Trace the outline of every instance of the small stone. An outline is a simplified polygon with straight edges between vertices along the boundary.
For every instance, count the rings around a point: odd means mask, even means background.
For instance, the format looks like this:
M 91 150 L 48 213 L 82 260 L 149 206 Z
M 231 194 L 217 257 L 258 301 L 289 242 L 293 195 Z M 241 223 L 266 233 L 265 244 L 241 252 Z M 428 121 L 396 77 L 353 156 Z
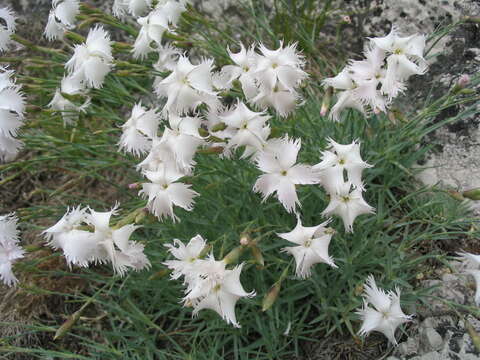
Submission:
M 396 355 L 400 355 L 400 357 L 403 357 L 416 354 L 418 353 L 419 344 L 417 339 L 413 337 L 409 337 L 406 341 L 399 344 L 396 353 Z

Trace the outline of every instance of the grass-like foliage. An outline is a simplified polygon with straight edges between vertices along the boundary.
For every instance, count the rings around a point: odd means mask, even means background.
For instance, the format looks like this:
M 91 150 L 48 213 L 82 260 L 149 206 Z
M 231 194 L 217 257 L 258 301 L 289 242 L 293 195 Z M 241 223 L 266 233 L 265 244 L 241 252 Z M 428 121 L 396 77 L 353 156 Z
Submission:
M 46 254 L 40 250 L 43 240 L 37 235 L 27 261 L 18 265 L 17 272 L 29 274 L 29 285 L 19 284 L 19 291 L 42 292 L 43 280 L 73 276 L 83 282 L 83 291 L 74 293 L 69 288 L 51 291 L 64 301 L 53 318 L 39 319 L 14 336 L 3 338 L 0 349 L 6 357 L 21 352 L 30 357 L 68 359 L 285 359 L 302 358 L 306 344 L 330 335 L 357 338 L 360 322 L 354 311 L 362 305 L 362 283 L 372 273 L 383 288 L 392 289 L 397 286 L 402 290 L 402 305 L 407 313 L 414 313 L 416 304 L 428 302 L 428 289 L 416 289 L 416 274 L 427 265 L 447 258 L 441 247 L 444 240 L 478 235 L 466 206 L 440 189 L 423 187 L 415 180 L 416 164 L 424 158 L 428 150 L 427 136 L 444 124 L 458 121 L 474 112 L 478 95 L 455 89 L 436 99 L 421 99 L 410 111 L 396 110 L 366 118 L 354 110 L 345 111 L 341 122 L 335 123 L 319 115 L 325 93 L 320 80 L 334 74 L 345 65 L 346 55 L 340 52 L 341 23 L 328 15 L 335 12 L 329 0 L 319 7 L 317 1 L 274 1 L 274 7 L 268 10 L 259 1 L 241 6 L 247 25 L 243 27 L 214 21 L 191 9 L 184 14 L 176 34 L 169 36 L 174 43 L 199 56 L 213 56 L 218 66 L 229 63 L 226 47 L 236 48 L 239 38 L 246 44 L 262 41 L 273 48 L 283 38 L 286 43 L 297 41 L 306 59 L 309 78 L 301 92 L 306 102 L 287 118 L 271 117 L 273 133 L 302 139 L 299 162 L 317 164 L 329 137 L 344 145 L 360 138 L 363 159 L 374 166 L 364 171 L 365 200 L 376 208 L 376 214 L 357 217 L 354 233 L 346 233 L 338 217 L 329 225 L 336 230 L 329 251 L 339 268 L 321 264 L 314 266 L 312 276 L 305 280 L 296 278 L 293 257 L 279 251 L 289 243 L 275 235 L 292 230 L 297 220 L 273 197 L 263 203 L 252 187 L 260 173 L 252 163 L 235 155 L 230 159 L 221 159 L 216 154 L 198 153 L 194 175 L 187 180 L 200 195 L 192 211 L 175 210 L 182 222 L 160 221 L 147 214 L 140 221 L 142 228 L 133 233 L 133 239 L 144 244 L 152 269 L 128 274 L 124 277 L 114 276 L 108 267 L 96 266 L 81 270 L 38 266 L 61 256 L 58 252 Z M 143 62 L 132 60 L 125 42 L 115 45 L 116 68 L 107 78 L 103 87 L 92 91 L 92 104 L 73 126 L 64 126 L 60 115 L 46 108 L 63 76 L 68 48 L 56 52 L 34 47 L 24 60 L 17 76 L 32 104 L 22 138 L 26 148 L 18 160 L 0 166 L 1 186 L 21 186 L 22 179 L 32 179 L 26 185 L 29 197 L 20 198 L 13 207 L 22 221 L 23 231 L 31 230 L 38 234 L 62 216 L 67 206 L 88 205 L 97 210 L 108 210 L 118 199 L 122 209 L 119 219 L 126 218 L 146 204 L 128 184 L 144 181 L 135 170 L 138 159 L 117 151 L 122 126 L 135 102 L 153 103 L 157 101 L 151 90 L 153 57 Z M 256 248 L 243 247 L 237 261 L 246 263 L 240 280 L 247 291 L 256 290 L 256 297 L 240 299 L 236 309 L 241 328 L 229 326 L 213 311 L 207 310 L 192 319 L 191 309 L 181 307 L 182 282 L 171 280 L 162 262 L 171 258 L 164 245 L 176 238 L 186 241 L 200 233 L 212 246 L 213 252 L 218 260 L 239 246 L 242 235 L 258 241 Z M 329 203 L 326 193 L 317 185 L 298 187 L 303 225 L 312 226 L 324 221 L 321 213 Z M 83 8 L 84 23 L 88 25 L 98 20 L 124 31 L 126 37 L 135 33 L 135 25 L 124 25 L 89 8 Z M 16 347 L 16 338 L 42 333 L 45 339 L 40 346 Z M 451 119 L 435 120 L 442 110 L 463 104 L 464 110 Z M 66 320 L 66 331 L 54 342 L 53 335 Z M 275 301 L 267 311 L 261 311 L 266 296 Z M 328 25 L 334 35 L 326 41 L 321 32 Z M 74 42 L 82 39 L 71 31 L 67 37 Z M 227 97 L 233 103 L 240 94 L 233 91 Z M 471 79 L 471 86 L 478 85 L 479 77 Z M 429 45 L 434 42 L 439 32 L 429 39 Z

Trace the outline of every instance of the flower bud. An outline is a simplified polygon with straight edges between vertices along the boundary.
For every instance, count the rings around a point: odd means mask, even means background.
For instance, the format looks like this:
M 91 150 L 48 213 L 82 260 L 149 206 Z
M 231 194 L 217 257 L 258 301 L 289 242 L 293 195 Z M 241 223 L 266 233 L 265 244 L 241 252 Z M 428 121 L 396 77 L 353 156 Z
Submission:
M 469 75 L 468 74 L 464 74 L 458 79 L 457 84 L 461 89 L 465 88 L 466 86 L 470 84 L 471 80 Z
M 463 192 L 463 197 L 473 200 L 480 200 L 480 188 L 476 188 L 474 189 L 473 189 Z
M 132 183 L 128 185 L 128 189 L 132 190 L 134 189 L 138 189 L 140 187 L 140 183 Z
M 264 298 L 262 304 L 262 311 L 265 311 L 269 309 L 274 303 L 278 297 L 279 293 L 281 289 L 281 282 L 278 282 L 273 285 L 268 293 Z
M 222 122 L 223 123 L 216 124 L 216 125 L 212 127 L 212 132 L 215 132 L 225 130 L 227 126 L 226 124 Z
M 230 264 L 237 263 L 240 256 L 243 252 L 245 248 L 245 246 L 241 245 L 232 250 L 225 256 L 223 260 L 225 263 L 226 264 Z
M 249 235 L 245 233 L 243 233 L 242 235 L 241 233 L 240 240 L 240 244 L 244 246 L 248 246 L 250 243 L 251 239 Z
M 148 278 L 148 280 L 154 280 L 162 278 L 171 272 L 170 271 L 169 269 L 163 269 L 155 273 Z
M 323 99 L 320 112 L 320 116 L 324 117 L 328 112 L 329 110 L 331 100 L 333 89 L 332 87 L 328 87 L 323 98 Z
M 260 267 L 264 267 L 264 260 L 263 255 L 259 247 L 254 244 L 250 247 L 252 254 L 252 255 L 255 261 Z
M 58 329 L 55 334 L 53 340 L 56 340 L 61 338 L 66 334 L 67 334 L 69 330 L 73 327 L 80 317 L 82 310 L 83 309 L 80 309 L 70 316 Z

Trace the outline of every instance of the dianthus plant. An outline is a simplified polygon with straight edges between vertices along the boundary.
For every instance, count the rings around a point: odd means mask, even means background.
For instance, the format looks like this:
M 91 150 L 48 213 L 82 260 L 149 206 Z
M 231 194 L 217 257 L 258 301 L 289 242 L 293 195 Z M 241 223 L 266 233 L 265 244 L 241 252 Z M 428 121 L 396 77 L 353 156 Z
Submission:
M 302 104 L 302 87 L 311 82 L 306 59 L 297 43 L 236 43 L 224 44 L 229 63 L 221 67 L 214 57 L 198 55 L 195 48 L 188 52 L 180 49 L 171 40 L 191 6 L 183 0 L 114 0 L 111 17 L 96 10 L 93 20 L 105 23 L 92 26 L 83 37 L 74 33 L 78 17 L 86 21 L 93 10 L 73 0 L 54 1 L 45 29 L 45 37 L 50 40 L 75 38 L 75 45 L 71 47 L 61 76 L 48 104 L 50 113 L 59 114 L 64 127 L 74 126 L 98 106 L 100 89 L 112 87 L 110 80 L 130 74 L 148 74 L 151 86 L 146 97 L 131 93 L 134 99 L 122 123 L 111 126 L 120 133 L 115 139 L 119 150 L 137 171 L 137 180 L 128 187 L 137 193 L 142 206 L 120 220 L 118 204 L 105 211 L 94 209 L 92 204 L 73 204 L 58 221 L 43 232 L 46 245 L 63 254 L 70 269 L 109 264 L 115 275 L 123 276 L 130 271 L 148 271 L 153 260 L 148 258 L 149 250 L 142 242 L 140 226 L 134 224 L 149 216 L 151 221 L 181 223 L 202 196 L 202 189 L 195 186 L 201 157 L 217 156 L 223 161 L 250 164 L 242 167 L 256 173 L 257 179 L 249 185 L 258 200 L 252 207 L 280 203 L 270 211 L 284 212 L 296 220 L 297 226 L 276 233 L 272 240 L 284 245 L 276 256 L 284 263 L 294 262 L 297 280 L 317 277 L 316 271 L 342 271 L 342 265 L 328 249 L 338 231 L 353 232 L 358 216 L 374 216 L 376 210 L 363 198 L 369 189 L 362 176 L 376 165 L 361 156 L 361 139 L 350 139 L 349 143 L 340 144 L 327 133 L 320 141 L 327 145 L 313 156 L 317 162 L 311 165 L 303 160 L 302 142 L 309 139 L 278 131 L 277 124 L 295 118 L 295 112 Z M 255 289 L 241 282 L 242 272 L 255 271 L 249 261 L 237 262 L 244 249 L 251 248 L 258 258 L 259 240 L 244 236 L 239 245 L 224 257 L 202 234 L 196 234 L 192 239 L 166 239 L 164 257 L 159 263 L 170 271 L 172 281 L 182 281 L 184 286 L 182 304 L 193 309 L 194 316 L 204 309 L 211 309 L 228 323 L 240 328 L 235 311 L 238 302 L 245 306 L 246 299 L 256 296 Z M 394 27 L 386 37 L 368 39 L 364 60 L 350 61 L 339 74 L 323 80 L 323 85 L 338 90 L 336 103 L 330 111 L 330 120 L 340 121 L 345 108 L 355 108 L 365 116 L 386 111 L 395 97 L 405 90 L 409 76 L 422 74 L 428 69 L 424 57 L 425 37 L 421 35 L 401 36 L 398 28 Z M 22 145 L 17 136 L 24 121 L 25 99 L 11 69 L 0 68 L 0 160 L 13 160 Z M 400 290 L 388 292 L 378 289 L 372 276 L 366 282 L 363 308 L 357 311 L 363 321 L 359 334 L 381 331 L 395 344 L 394 332 L 397 326 L 411 319 L 400 309 Z M 17 281 L 10 270 L 11 262 L 22 257 L 24 252 L 17 246 L 16 218 L 10 215 L 0 220 L 7 229 L 3 241 L 3 270 L 0 275 L 6 284 L 13 284 Z M 299 193 L 314 190 L 323 192 L 328 200 L 323 211 L 316 214 L 302 214 L 302 198 Z M 9 9 L 1 9 L 0 14 L 7 26 L 0 27 L 0 51 L 8 50 L 15 27 L 15 17 Z M 129 45 L 115 42 L 105 24 L 125 28 L 124 20 L 136 25 L 136 37 Z M 335 216 L 342 220 L 344 227 L 333 229 Z M 318 121 L 330 121 L 319 116 Z

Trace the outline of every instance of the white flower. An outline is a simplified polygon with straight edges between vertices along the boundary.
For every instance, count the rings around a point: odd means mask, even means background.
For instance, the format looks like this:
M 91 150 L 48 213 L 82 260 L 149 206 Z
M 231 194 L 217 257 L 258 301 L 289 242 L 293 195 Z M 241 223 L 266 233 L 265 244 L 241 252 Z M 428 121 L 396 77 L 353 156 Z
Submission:
M 11 41 L 11 36 L 15 31 L 16 26 L 15 22 L 16 18 L 14 13 L 11 9 L 7 7 L 2 7 L 4 8 L 0 8 L 0 19 L 3 20 L 0 24 L 0 52 L 7 50 Z
M 361 190 L 352 185 L 350 182 L 346 182 L 337 186 L 335 193 L 330 193 L 330 202 L 327 207 L 322 213 L 322 215 L 329 216 L 333 214 L 340 216 L 344 224 L 345 231 L 349 232 L 353 232 L 353 223 L 356 217 L 362 214 L 367 214 L 374 213 L 374 208 L 367 204 L 363 198 Z
M 234 80 L 239 80 L 241 84 L 243 92 L 246 98 L 247 99 L 251 99 L 256 96 L 258 92 L 258 88 L 256 84 L 256 79 L 255 75 L 256 71 L 256 64 L 258 56 L 255 52 L 253 46 L 248 49 L 245 48 L 243 44 L 240 44 L 240 50 L 238 53 L 234 53 L 228 48 L 227 50 L 230 57 L 235 64 L 236 65 L 227 65 L 222 68 L 218 80 L 218 84 L 216 84 L 218 88 L 230 89 Z
M 165 71 L 173 71 L 176 65 L 181 54 L 181 50 L 175 47 L 170 44 L 163 45 L 165 46 L 160 46 L 157 50 L 159 57 L 157 62 L 153 65 L 154 69 L 160 72 Z
M 52 8 L 49 14 L 48 21 L 44 32 L 45 36 L 49 40 L 58 39 L 63 38 L 65 31 L 75 28 L 75 19 L 79 12 L 79 0 L 52 0 Z
M 386 292 L 378 288 L 372 274 L 367 279 L 364 289 L 364 302 L 363 307 L 356 312 L 361 318 L 363 322 L 362 326 L 359 332 L 360 335 L 367 335 L 372 331 L 382 332 L 389 340 L 392 344 L 397 345 L 395 337 L 395 331 L 398 326 L 411 320 L 412 317 L 404 314 L 400 306 L 400 291 L 397 287 L 395 291 Z
M 313 184 L 318 183 L 318 177 L 313 171 L 310 165 L 296 164 L 297 156 L 301 146 L 300 139 L 295 140 L 285 137 L 281 141 L 277 142 L 275 147 L 270 151 L 261 151 L 256 159 L 258 169 L 265 173 L 258 178 L 253 188 L 254 192 L 260 192 L 263 196 L 263 202 L 272 194 L 276 192 L 278 199 L 288 212 L 294 212 L 297 205 L 300 206 L 296 191 L 295 185 L 300 184 Z
M 102 87 L 105 77 L 111 70 L 113 66 L 113 60 L 110 36 L 100 25 L 90 30 L 85 43 L 80 45 L 75 45 L 74 54 L 70 60 L 65 64 L 71 75 L 81 81 L 86 81 L 89 87 L 98 88 Z
M 142 107 L 141 103 L 138 103 L 133 107 L 131 116 L 127 122 L 122 127 L 123 132 L 119 142 L 120 148 L 137 156 L 150 150 L 152 146 L 152 140 L 157 137 L 158 126 L 160 119 L 155 109 L 146 110 Z
M 117 206 L 108 212 L 99 212 L 89 209 L 83 209 L 79 206 L 70 210 L 53 226 L 43 232 L 48 241 L 48 245 L 56 249 L 62 249 L 68 264 L 84 267 L 88 267 L 90 263 L 111 263 L 115 272 L 123 276 L 129 267 L 138 271 L 151 265 L 143 252 L 144 246 L 129 240 L 130 235 L 139 227 L 131 224 L 126 225 L 120 228 L 111 228 L 109 224 L 111 216 L 116 214 Z M 94 227 L 94 233 L 80 228 L 87 225 Z
M 17 260 L 24 257 L 24 250 L 18 245 L 19 241 L 19 232 L 17 228 L 17 224 L 18 220 L 14 214 L 9 214 L 7 215 L 0 216 L 0 278 L 5 285 L 10 286 L 15 285 L 18 281 L 12 271 L 12 265 Z
M 163 111 L 175 114 L 181 114 L 189 110 L 195 110 L 200 104 L 205 103 L 209 105 L 217 99 L 216 93 L 213 91 L 212 76 L 213 60 L 204 60 L 198 65 L 193 65 L 186 56 L 181 55 L 171 74 L 157 84 L 155 90 L 158 96 L 168 98 Z
M 325 263 L 333 267 L 337 267 L 334 263 L 332 258 L 328 254 L 328 247 L 332 237 L 332 232 L 327 230 L 326 225 L 330 222 L 328 221 L 318 225 L 310 227 L 304 227 L 299 217 L 296 226 L 290 233 L 279 233 L 278 236 L 288 241 L 298 245 L 284 248 L 281 250 L 291 254 L 295 258 L 296 264 L 296 273 L 298 277 L 303 278 L 311 277 L 311 268 L 314 264 L 321 263 Z
M 190 189 L 191 185 L 189 185 L 176 181 L 185 175 L 178 171 L 176 165 L 171 163 L 164 163 L 157 172 L 145 171 L 145 175 L 152 183 L 142 183 L 142 189 L 139 194 L 148 198 L 147 209 L 161 220 L 165 217 L 171 217 L 174 222 L 179 218 L 174 214 L 173 205 L 178 206 L 188 211 L 193 209 L 194 202 L 193 198 L 200 194 Z
M 198 131 L 201 125 L 201 119 L 197 117 L 181 117 L 171 113 L 168 117 L 170 128 L 165 127 L 162 137 L 158 143 L 154 142 L 154 148 L 153 152 L 157 150 L 161 151 L 163 146 L 173 155 L 173 159 L 176 163 L 178 168 L 183 172 L 190 173 L 196 163 L 193 159 L 195 155 L 197 148 L 204 142 Z
M 235 310 L 236 302 L 243 297 L 252 297 L 256 295 L 254 291 L 247 293 L 243 288 L 240 281 L 240 276 L 243 266 L 243 264 L 237 266 L 231 270 L 225 268 L 226 265 L 224 261 L 216 261 L 212 254 L 205 260 L 197 258 L 205 244 L 201 237 L 197 236 L 194 244 L 191 245 L 190 254 L 184 252 L 186 249 L 180 247 L 174 250 L 181 253 L 174 254 L 176 257 L 185 259 L 190 255 L 194 255 L 192 259 L 194 265 L 190 266 L 184 263 L 182 269 L 186 284 L 187 284 L 186 295 L 183 300 L 186 306 L 193 306 L 193 316 L 197 316 L 198 312 L 204 309 L 211 309 L 218 313 L 227 323 L 231 323 L 236 327 L 240 327 L 236 319 Z M 169 263 L 174 266 L 178 264 Z M 191 241 L 188 246 L 192 243 L 193 239 Z
M 13 77 L 14 71 L 0 67 L 0 160 L 9 161 L 15 157 L 23 144 L 22 142 L 16 139 L 19 130 L 23 123 L 25 107 L 25 103 L 23 95 L 20 91 L 20 86 L 15 84 Z
M 309 75 L 301 69 L 304 67 L 304 57 L 297 52 L 296 47 L 296 43 L 289 45 L 284 48 L 282 42 L 277 50 L 271 50 L 260 44 L 259 49 L 263 56 L 258 56 L 256 64 L 256 76 L 260 84 L 266 88 L 271 89 L 275 88 L 278 84 L 287 91 L 294 91 L 297 86 Z
M 198 264 L 199 257 L 207 242 L 199 235 L 195 235 L 186 245 L 178 239 L 174 239 L 172 244 L 167 244 L 165 245 L 170 253 L 177 259 L 175 260 L 169 260 L 162 263 L 168 267 L 168 268 L 172 270 L 172 279 L 177 279 L 183 276 L 189 279 L 195 273 L 195 269 Z
M 97 246 L 97 242 L 91 232 L 81 229 L 86 223 L 88 218 L 87 209 L 79 207 L 68 209 L 62 218 L 54 225 L 42 232 L 47 241 L 47 245 L 56 250 L 62 249 L 68 265 L 74 265 L 88 268 L 89 262 L 93 261 Z
M 347 67 L 348 74 L 355 84 L 352 94 L 358 101 L 364 105 L 368 105 L 373 111 L 385 111 L 389 102 L 389 101 L 382 93 L 379 88 L 385 77 L 385 69 L 383 68 L 385 56 L 385 51 L 377 46 L 369 46 L 365 52 L 366 59 L 361 61 L 351 61 Z
M 172 31 L 176 25 L 181 15 L 186 9 L 183 3 L 175 1 L 170 0 L 160 2 L 147 16 L 139 18 L 137 21 L 142 26 L 133 47 L 133 54 L 135 58 L 143 58 L 149 53 L 156 50 L 152 47 L 152 43 L 155 43 L 156 47 L 161 47 L 162 38 L 165 31 Z
M 87 219 L 86 209 L 79 206 L 68 210 L 64 215 L 56 224 L 42 232 L 47 241 L 47 245 L 55 249 L 63 248 L 65 245 L 65 240 L 64 235 L 68 233 L 73 230 L 77 230 Z
M 387 67 L 385 78 L 382 85 L 382 91 L 391 98 L 397 96 L 397 94 L 405 88 L 404 82 L 412 75 L 416 74 L 421 75 L 427 71 L 428 66 L 426 61 L 423 57 L 425 45 L 425 36 L 417 34 L 406 37 L 400 37 L 399 32 L 397 27 L 393 26 L 390 33 L 384 37 L 369 39 L 378 47 L 387 52 L 388 55 L 386 59 Z
M 51 108 L 61 113 L 64 124 L 73 124 L 78 118 L 79 112 L 84 112 L 90 104 L 91 99 L 87 97 L 82 105 L 77 105 L 63 96 L 62 94 L 73 95 L 85 95 L 85 88 L 84 83 L 77 78 L 71 77 L 64 77 L 61 82 L 61 88 L 57 89 L 53 98 L 48 105 Z
M 270 106 L 276 110 L 280 116 L 285 117 L 289 115 L 295 108 L 300 98 L 299 94 L 296 92 L 288 89 L 280 82 L 272 88 L 268 87 L 262 84 L 259 89 L 258 95 L 251 99 L 251 102 L 264 109 Z
M 270 117 L 263 112 L 254 112 L 248 109 L 248 108 L 243 102 L 239 102 L 235 108 L 229 112 L 219 117 L 227 126 L 226 130 L 232 133 L 231 138 L 229 139 L 226 147 L 228 152 L 241 146 L 245 146 L 246 148 L 241 158 L 245 158 L 262 149 L 270 132 L 270 127 L 266 124 Z
M 142 14 L 152 6 L 152 0 L 115 0 L 113 6 L 112 11 L 115 16 L 121 18 L 125 16 L 127 12 L 136 17 L 140 16 Z
M 373 167 L 362 160 L 360 153 L 360 144 L 357 140 L 348 145 L 338 144 L 332 139 L 328 139 L 328 150 L 322 152 L 322 161 L 319 163 L 313 166 L 313 170 L 318 171 L 321 176 L 321 183 L 329 193 L 335 193 L 338 185 L 344 183 L 344 172 L 346 172 L 348 181 L 352 183 L 356 187 L 362 191 L 364 188 L 361 176 L 363 169 Z
M 337 94 L 338 98 L 336 103 L 332 108 L 329 116 L 331 120 L 336 121 L 340 121 L 340 114 L 344 108 L 353 108 L 359 111 L 366 116 L 366 111 L 364 105 L 361 101 L 355 94 L 355 90 L 357 86 L 346 68 L 338 74 L 335 77 L 323 79 L 323 84 L 326 86 L 330 86 L 336 89 L 343 90 Z
M 129 268 L 136 270 L 141 270 L 150 266 L 150 262 L 144 253 L 144 245 L 129 240 L 132 233 L 139 227 L 132 224 L 125 225 L 119 228 L 111 228 L 109 224 L 111 216 L 117 213 L 117 205 L 110 212 L 97 212 L 90 209 L 90 213 L 86 221 L 94 227 L 93 237 L 98 246 L 92 253 L 92 261 L 103 263 L 107 261 L 111 263 L 115 272 L 123 276 Z
M 235 310 L 236 302 L 243 297 L 253 297 L 256 295 L 255 291 L 248 293 L 245 291 L 240 281 L 240 275 L 243 267 L 243 263 L 234 268 L 233 270 L 224 270 L 224 273 L 220 277 L 216 278 L 215 284 L 205 296 L 199 298 L 195 298 L 193 314 L 194 316 L 198 314 L 198 312 L 204 309 L 210 309 L 216 312 L 227 322 L 238 328 L 241 327 L 236 319 Z

